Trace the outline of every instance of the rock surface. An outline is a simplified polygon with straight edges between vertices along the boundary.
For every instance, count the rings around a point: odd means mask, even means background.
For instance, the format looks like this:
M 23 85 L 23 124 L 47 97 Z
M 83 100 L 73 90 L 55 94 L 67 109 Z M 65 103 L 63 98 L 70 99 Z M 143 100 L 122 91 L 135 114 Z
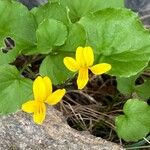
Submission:
M 141 20 L 146 28 L 150 28 L 150 1 L 148 0 L 125 0 L 125 5 L 126 7 L 131 9 L 136 12 L 137 12 Z
M 31 8 L 36 7 L 47 2 L 49 0 L 17 0 L 26 6 L 29 8 L 27 9 L 33 9 Z
M 54 150 L 123 150 L 123 148 L 122 148 L 116 144 L 107 141 L 100 138 L 95 137 L 86 132 L 80 132 L 73 129 L 68 125 L 60 112 L 55 109 L 51 107 L 49 107 L 47 111 L 47 114 L 45 122 L 41 125 L 37 125 L 33 123 L 31 115 L 20 111 L 14 114 L 6 116 L 0 117 L 0 150 Z

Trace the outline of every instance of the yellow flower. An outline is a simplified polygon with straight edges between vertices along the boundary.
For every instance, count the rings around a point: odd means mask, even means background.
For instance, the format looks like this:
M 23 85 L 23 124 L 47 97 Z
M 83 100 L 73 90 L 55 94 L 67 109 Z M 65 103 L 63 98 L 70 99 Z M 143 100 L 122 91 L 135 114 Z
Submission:
M 30 100 L 22 105 L 22 110 L 28 113 L 33 113 L 33 118 L 34 122 L 38 124 L 42 124 L 45 118 L 46 112 L 46 108 L 45 103 L 49 104 L 50 105 L 54 105 L 58 103 L 62 98 L 65 94 L 66 90 L 64 89 L 59 89 L 52 93 L 52 84 L 50 79 L 46 76 L 43 78 L 40 76 L 38 76 L 33 83 L 33 88 L 34 100 Z
M 110 70 L 111 69 L 111 65 L 107 63 L 101 63 L 93 66 L 94 61 L 94 57 L 93 50 L 91 47 L 78 47 L 76 51 L 76 59 L 75 59 L 71 57 L 65 57 L 64 59 L 64 63 L 67 68 L 71 71 L 74 72 L 79 71 L 79 74 L 77 80 L 78 89 L 83 89 L 86 85 L 89 79 L 88 74 L 88 70 L 90 70 L 94 73 L 92 74 L 98 75 L 102 74 Z

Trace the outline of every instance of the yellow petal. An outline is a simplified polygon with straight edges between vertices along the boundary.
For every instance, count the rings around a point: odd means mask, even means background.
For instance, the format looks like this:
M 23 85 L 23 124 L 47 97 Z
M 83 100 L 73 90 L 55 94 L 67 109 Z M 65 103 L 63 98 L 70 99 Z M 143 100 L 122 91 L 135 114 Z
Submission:
M 74 59 L 70 57 L 65 57 L 63 61 L 65 65 L 70 71 L 75 72 L 79 69 L 79 66 L 75 59 Z
M 46 107 L 44 103 L 40 102 L 38 105 L 38 108 L 37 106 L 35 113 L 34 111 L 33 118 L 34 122 L 38 124 L 42 124 L 45 118 L 46 112 Z
M 46 94 L 46 88 L 45 83 L 42 77 L 40 76 L 38 76 L 33 83 L 33 91 L 35 100 L 40 101 L 44 101 L 45 100 L 47 95 Z
M 85 66 L 84 53 L 84 48 L 82 47 L 78 47 L 76 51 L 76 59 L 77 63 L 81 66 L 79 67 L 84 67 Z
M 93 50 L 91 47 L 85 47 L 84 50 L 84 58 L 86 66 L 92 66 L 94 61 L 94 57 Z
M 51 94 L 48 98 L 46 102 L 47 103 L 50 105 L 54 105 L 58 103 L 60 100 L 61 102 L 61 100 L 65 94 L 66 92 L 66 90 L 64 89 L 59 89 L 57 90 Z
M 79 73 L 77 81 L 78 89 L 83 89 L 86 85 L 89 79 L 88 76 L 88 68 L 81 68 L 79 71 Z
M 36 101 L 33 100 L 29 100 L 29 101 L 23 104 L 22 105 L 22 110 L 25 112 L 29 113 L 33 113 L 37 105 Z
M 52 83 L 49 77 L 47 76 L 46 75 L 43 79 L 43 80 L 45 84 L 46 90 L 45 88 L 46 92 L 46 97 L 48 97 L 52 92 Z M 45 98 L 45 100 L 46 100 L 46 99 Z
M 89 68 L 93 73 L 93 74 L 97 75 L 102 74 L 110 70 L 111 69 L 111 65 L 106 63 L 100 63 L 102 64 L 98 64 L 93 66 Z

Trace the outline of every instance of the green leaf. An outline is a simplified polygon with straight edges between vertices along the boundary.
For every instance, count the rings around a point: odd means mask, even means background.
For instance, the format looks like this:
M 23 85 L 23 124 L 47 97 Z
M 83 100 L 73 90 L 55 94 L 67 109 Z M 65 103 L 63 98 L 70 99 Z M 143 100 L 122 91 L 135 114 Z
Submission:
M 143 84 L 136 86 L 135 89 L 136 92 L 140 98 L 146 100 L 150 98 L 150 79 L 148 78 L 147 77 Z
M 8 57 L 7 54 L 2 54 L 4 53 L 0 52 L 0 64 L 7 63 L 8 63 L 15 59 L 16 55 L 17 54 L 21 51 L 23 50 L 27 50 L 34 46 L 36 41 L 35 30 L 36 32 L 36 24 L 32 14 L 29 12 L 27 8 L 20 3 L 18 2 L 7 0 L 0 0 L 0 42 L 0 48 L 4 47 L 4 39 L 7 37 L 11 37 L 15 42 L 15 49 L 11 50 L 16 52 L 10 52 Z
M 111 9 L 105 9 L 89 15 L 82 18 L 82 19 L 78 22 L 84 26 L 87 33 L 87 45 L 88 45 L 94 48 L 95 54 L 99 57 L 98 62 L 104 62 L 108 63 L 112 65 L 112 69 L 110 70 L 110 74 L 113 75 L 121 77 L 127 77 L 132 76 L 136 74 L 141 71 L 144 67 L 146 67 L 150 59 L 150 35 L 149 31 L 145 29 L 139 20 L 136 14 L 135 14 L 129 10 L 125 9 L 115 9 L 109 8 Z
M 76 21 L 80 20 L 80 18 L 86 15 L 91 12 L 97 12 L 95 11 L 110 7 L 112 8 L 119 7 L 123 7 L 124 3 L 124 1 L 122 0 L 60 0 L 60 2 L 64 7 L 65 8 L 67 7 L 69 10 L 69 16 L 72 22 L 76 22 Z
M 48 19 L 53 19 L 63 22 L 66 26 L 69 22 L 67 15 L 67 11 L 65 7 L 64 9 L 59 3 L 55 2 L 49 2 L 37 8 L 35 8 L 31 11 L 34 15 L 38 24 L 40 24 L 43 20 Z
M 137 120 L 133 118 L 129 119 L 131 118 L 128 119 L 124 116 L 119 116 L 116 120 L 116 126 L 118 131 L 116 132 L 118 132 L 118 136 L 124 140 L 128 142 L 130 141 L 134 141 L 135 142 L 141 139 L 147 135 L 149 131 L 148 127 L 145 127 L 142 123 L 137 121 Z
M 49 76 L 52 80 L 53 84 L 55 84 L 55 85 L 63 83 L 64 81 L 73 75 L 64 65 L 63 62 L 63 58 L 67 56 L 66 53 L 57 54 L 59 53 L 55 54 L 51 54 L 44 59 L 40 67 L 40 74 L 44 76 Z
M 7 63 L 13 62 L 16 58 L 18 54 L 18 50 L 12 49 L 14 50 L 11 50 L 8 52 L 6 54 L 1 51 L 0 52 L 0 65 L 9 64 Z
M 146 68 L 144 68 L 144 71 L 149 72 L 150 70 L 150 61 Z
M 97 0 L 97 10 L 106 8 L 110 7 L 111 8 L 119 8 L 124 7 L 124 0 L 106 0 L 108 1 L 104 0 Z
M 64 82 L 67 79 L 73 76 L 73 74 L 64 66 L 63 62 L 63 58 L 67 56 L 73 56 L 75 53 L 76 48 L 79 46 L 84 46 L 86 41 L 86 34 L 84 29 L 82 26 L 82 25 L 75 23 L 77 24 L 73 24 L 68 27 L 68 36 L 66 41 L 65 44 L 59 47 L 55 47 L 51 53 L 44 59 L 40 67 L 40 74 L 46 76 L 44 75 L 48 75 L 52 80 L 54 84 L 60 84 Z
M 135 82 L 138 76 L 139 75 L 134 75 L 136 76 L 132 76 L 127 78 L 119 77 L 117 77 L 117 89 L 123 94 L 127 95 L 131 95 L 135 88 Z
M 126 141 L 137 141 L 141 139 L 147 135 L 150 131 L 150 107 L 146 102 L 138 100 L 139 99 L 129 99 L 125 104 L 123 110 L 125 115 L 121 115 L 117 117 L 116 118 L 115 122 L 116 126 L 116 130 L 118 134 L 118 136 Z
M 47 53 L 51 52 L 53 47 L 58 46 L 60 46 L 64 44 L 66 40 L 68 32 L 67 33 L 67 29 L 65 25 L 61 22 L 53 19 L 48 19 L 50 20 L 44 20 L 39 26 L 36 32 L 37 38 L 37 54 L 38 52 L 41 53 Z
M 16 111 L 20 108 L 23 103 L 31 98 L 32 98 L 32 81 L 28 79 L 22 78 L 18 71 L 14 66 L 8 65 L 2 65 L 4 66 L 0 66 L 0 84 L 0 114 L 6 114 L 11 113 Z
M 67 39 L 65 43 L 65 44 L 58 48 L 58 50 L 60 50 L 64 52 L 73 52 L 75 53 L 76 48 L 80 46 L 84 46 L 86 42 L 86 33 L 82 25 L 81 25 L 77 23 L 73 24 L 71 24 L 68 28 L 68 33 L 69 31 Z

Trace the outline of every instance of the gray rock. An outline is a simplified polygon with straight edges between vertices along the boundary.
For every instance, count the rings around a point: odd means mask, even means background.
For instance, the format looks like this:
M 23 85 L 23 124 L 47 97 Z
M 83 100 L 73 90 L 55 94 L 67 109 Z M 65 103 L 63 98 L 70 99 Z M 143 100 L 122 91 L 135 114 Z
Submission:
M 147 6 L 148 3 L 149 5 L 149 0 L 125 0 L 125 6 L 128 8 L 132 9 L 132 10 L 137 12 L 143 9 Z
M 125 5 L 126 7 L 131 9 L 136 12 L 137 12 L 142 22 L 146 28 L 150 28 L 150 0 L 125 0 Z
M 33 9 L 31 8 L 36 7 L 47 2 L 49 0 L 17 0 L 26 6 L 29 8 L 27 9 Z
M 55 109 L 51 107 L 49 107 L 47 111 L 47 114 L 46 119 L 43 124 L 44 125 L 38 125 L 34 124 L 32 120 L 32 116 L 21 111 L 18 112 L 14 114 L 6 116 L 1 116 L 0 119 L 0 150 L 54 150 L 124 150 L 119 145 L 109 142 L 100 138 L 95 137 L 86 132 L 80 132 L 73 129 L 69 127 L 69 126 L 66 122 L 61 113 Z

